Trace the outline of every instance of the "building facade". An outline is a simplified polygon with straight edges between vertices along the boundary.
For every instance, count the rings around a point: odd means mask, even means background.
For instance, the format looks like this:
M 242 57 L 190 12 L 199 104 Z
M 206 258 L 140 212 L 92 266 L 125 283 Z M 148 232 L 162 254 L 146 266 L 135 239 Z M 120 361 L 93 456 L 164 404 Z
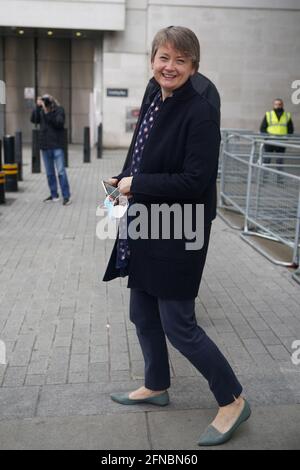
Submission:
M 171 25 L 182 25 L 193 29 L 199 38 L 201 46 L 200 71 L 214 81 L 220 91 L 222 102 L 222 127 L 258 129 L 264 112 L 271 108 L 273 98 L 280 97 L 284 99 L 286 109 L 292 113 L 296 131 L 300 133 L 300 106 L 292 102 L 292 83 L 300 78 L 299 62 L 300 50 L 300 4 L 298 0 L 85 0 L 79 1 L 67 0 L 0 0 L 0 79 L 6 84 L 6 105 L 0 105 L 0 135 L 22 130 L 24 142 L 30 142 L 32 125 L 28 120 L 35 96 L 48 92 L 57 98 L 65 108 L 70 142 L 81 143 L 83 139 L 83 128 L 90 125 L 92 143 L 96 140 L 97 125 L 102 122 L 105 147 L 125 147 L 129 144 L 145 87 L 152 73 L 149 61 L 152 38 L 158 29 Z

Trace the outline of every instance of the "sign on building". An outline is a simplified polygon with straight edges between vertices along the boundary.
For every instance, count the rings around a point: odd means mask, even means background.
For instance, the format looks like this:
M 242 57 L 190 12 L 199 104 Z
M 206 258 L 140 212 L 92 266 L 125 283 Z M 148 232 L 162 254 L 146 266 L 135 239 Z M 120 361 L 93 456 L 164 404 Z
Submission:
M 128 89 L 114 88 L 107 88 L 107 96 L 110 97 L 119 97 L 124 98 L 128 97 Z
M 5 86 L 5 82 L 1 80 L 0 81 L 0 104 L 5 104 L 6 102 Z
M 25 87 L 24 90 L 24 98 L 27 99 L 34 100 L 35 98 L 35 89 L 32 87 Z
M 126 128 L 126 132 L 132 132 L 135 130 L 139 115 L 140 111 L 140 108 L 134 107 L 127 107 L 126 110 L 126 122 L 125 126 Z

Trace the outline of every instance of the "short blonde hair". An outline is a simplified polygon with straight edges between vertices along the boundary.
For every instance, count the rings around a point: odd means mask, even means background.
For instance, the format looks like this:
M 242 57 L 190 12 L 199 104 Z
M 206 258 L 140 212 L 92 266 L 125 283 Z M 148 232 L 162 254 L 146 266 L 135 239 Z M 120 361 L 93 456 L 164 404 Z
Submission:
M 196 72 L 199 68 L 200 56 L 200 45 L 197 37 L 194 32 L 189 29 L 185 27 L 177 26 L 169 26 L 158 31 L 153 40 L 152 45 L 151 58 L 151 62 L 153 62 L 158 49 L 160 47 L 168 43 L 177 50 L 183 53 L 187 57 L 191 58 L 191 59 Z

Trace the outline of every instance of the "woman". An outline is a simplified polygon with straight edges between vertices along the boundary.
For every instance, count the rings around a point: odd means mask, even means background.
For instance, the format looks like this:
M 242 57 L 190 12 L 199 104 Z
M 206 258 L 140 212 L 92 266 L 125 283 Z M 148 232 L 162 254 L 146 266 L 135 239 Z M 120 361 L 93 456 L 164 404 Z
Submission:
M 190 222 L 197 225 L 197 207 L 204 204 L 203 246 L 196 249 L 186 249 L 187 236 L 163 238 L 161 231 L 158 238 L 117 239 L 103 281 L 127 275 L 130 292 L 130 319 L 135 324 L 145 363 L 145 385 L 137 390 L 127 393 L 113 393 L 110 398 L 121 404 L 132 405 L 143 403 L 164 406 L 169 403 L 170 374 L 166 339 L 190 361 L 208 381 L 210 387 L 220 407 L 216 418 L 200 437 L 199 445 L 219 445 L 229 440 L 239 425 L 249 418 L 251 412 L 248 402 L 241 396 L 242 388 L 227 361 L 217 347 L 197 324 L 195 316 L 195 298 L 198 292 L 207 251 L 212 220 L 216 217 L 216 183 L 220 137 L 218 112 L 205 98 L 197 93 L 191 84 L 191 77 L 198 71 L 200 56 L 200 47 L 196 35 L 187 28 L 173 26 L 159 31 L 153 40 L 151 59 L 155 85 L 151 93 L 144 97 L 138 124 L 130 150 L 130 163 L 120 175 L 110 179 L 111 184 L 117 185 L 122 194 L 128 196 L 131 204 L 140 203 L 150 211 L 156 205 L 163 204 L 169 207 L 176 203 L 183 211 L 189 206 Z M 175 219 L 170 219 L 170 233 L 174 233 Z

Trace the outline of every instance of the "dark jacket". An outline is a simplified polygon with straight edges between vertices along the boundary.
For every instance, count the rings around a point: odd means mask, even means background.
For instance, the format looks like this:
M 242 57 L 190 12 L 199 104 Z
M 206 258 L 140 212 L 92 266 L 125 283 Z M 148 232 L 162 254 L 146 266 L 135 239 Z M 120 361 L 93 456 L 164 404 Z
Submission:
M 193 87 L 197 93 L 201 96 L 205 97 L 210 104 L 215 108 L 217 115 L 219 127 L 220 125 L 220 106 L 221 106 L 219 93 L 215 86 L 207 77 L 199 73 L 195 73 L 191 78 L 191 82 Z M 151 78 L 146 88 L 144 96 L 142 102 L 141 111 L 145 105 L 149 101 L 149 97 L 158 90 L 159 86 L 155 79 Z M 127 155 L 125 162 L 123 166 L 123 171 L 130 167 L 131 161 L 132 152 L 135 141 L 136 133 L 134 133 Z M 136 130 L 137 132 L 142 116 L 142 111 L 137 124 Z M 119 175 L 115 177 L 121 180 L 122 173 Z
M 63 107 L 59 106 L 55 107 L 54 110 L 47 113 L 44 112 L 42 108 L 37 106 L 33 111 L 31 117 L 31 122 L 35 124 L 40 124 L 40 148 L 43 150 L 51 149 L 64 148 L 64 133 L 65 113 Z
M 205 224 L 208 228 L 216 215 L 216 184 L 220 139 L 220 121 L 219 110 L 202 95 L 197 92 L 189 79 L 182 87 L 174 91 L 173 96 L 163 102 L 161 109 L 144 148 L 139 175 L 133 177 L 131 191 L 135 202 L 142 203 L 150 210 L 152 204 L 166 203 L 170 205 L 177 203 L 182 206 L 190 203 L 194 221 L 196 204 L 204 204 Z M 181 299 L 193 298 L 197 296 L 203 267 L 204 258 L 202 249 L 189 251 L 185 249 L 186 238 L 178 240 L 128 239 L 131 252 L 128 277 L 128 288 L 143 288 L 150 294 L 160 298 Z M 139 124 L 160 86 L 152 79 L 150 93 L 145 94 L 142 105 L 138 124 L 133 137 L 134 143 Z M 116 242 L 103 280 L 108 281 L 119 276 L 119 271 L 115 267 L 117 240 Z M 123 171 L 118 178 L 129 176 L 132 144 Z

